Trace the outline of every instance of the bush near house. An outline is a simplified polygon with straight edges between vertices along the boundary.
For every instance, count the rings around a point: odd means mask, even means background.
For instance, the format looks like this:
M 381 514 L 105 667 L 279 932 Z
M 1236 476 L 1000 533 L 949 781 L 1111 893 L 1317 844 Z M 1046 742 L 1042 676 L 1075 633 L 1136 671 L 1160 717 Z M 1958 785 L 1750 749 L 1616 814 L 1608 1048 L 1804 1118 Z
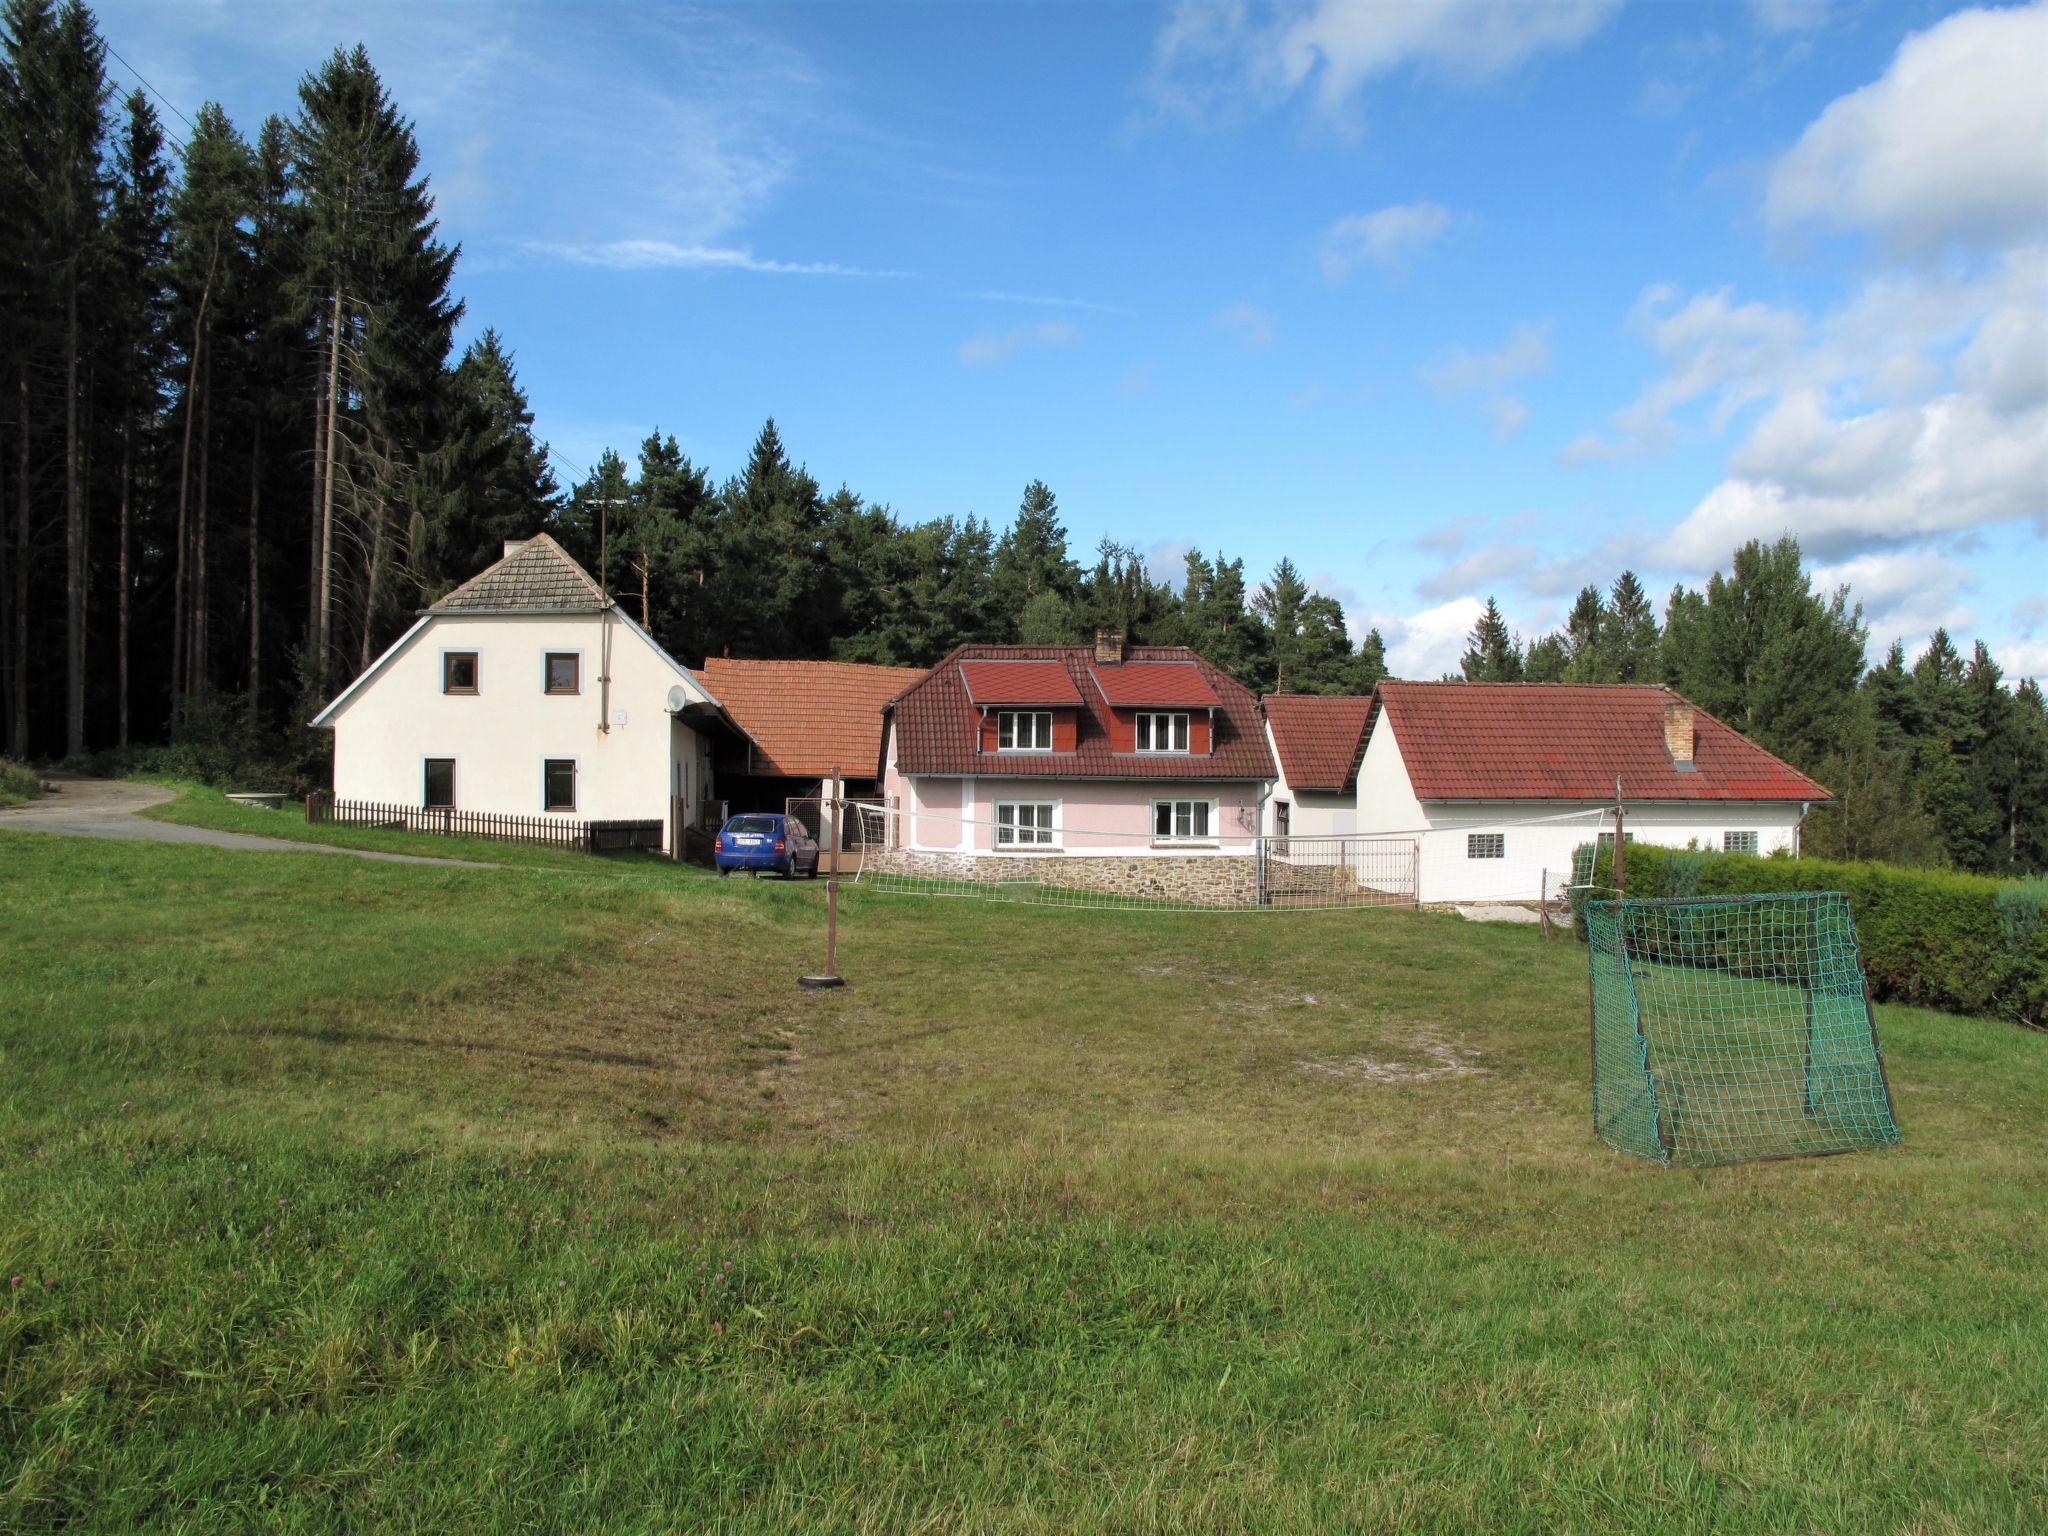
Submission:
M 41 792 L 40 782 L 35 772 L 28 766 L 0 757 L 0 806 L 19 804 L 37 798 Z
M 2048 1024 L 2048 881 L 2001 882 L 1985 876 L 1869 863 L 1727 855 L 1631 843 L 1625 865 L 1626 894 L 1638 899 L 1837 890 L 1849 896 L 1872 993 L 1879 1001 L 1894 1001 L 1976 1015 L 2006 1017 L 2037 1028 Z M 1592 864 L 1591 890 L 1574 894 L 1575 929 L 1584 938 L 1583 904 L 1614 886 L 1611 849 L 1601 848 Z

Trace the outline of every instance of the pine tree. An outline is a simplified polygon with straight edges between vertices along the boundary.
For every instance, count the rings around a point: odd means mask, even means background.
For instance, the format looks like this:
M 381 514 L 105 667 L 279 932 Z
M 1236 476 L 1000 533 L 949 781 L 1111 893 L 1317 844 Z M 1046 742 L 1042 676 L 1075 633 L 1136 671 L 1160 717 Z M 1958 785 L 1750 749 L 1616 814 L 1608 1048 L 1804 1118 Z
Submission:
M 1549 683 L 1590 680 L 1570 677 L 1572 665 L 1569 636 L 1553 634 L 1541 637 L 1529 645 L 1523 665 L 1524 681 Z
M 1220 553 L 1212 563 L 1199 549 L 1191 549 L 1184 558 L 1184 577 L 1180 594 L 1160 637 L 1167 642 L 1189 646 L 1211 664 L 1250 686 L 1257 686 L 1271 665 L 1271 636 L 1248 606 L 1242 559 L 1225 559 Z
M 527 537 L 548 526 L 561 496 L 546 445 L 535 438 L 533 412 L 517 376 L 514 356 L 494 329 L 487 328 L 464 352 L 448 383 L 449 426 L 441 469 L 444 487 L 441 513 L 431 527 L 421 573 L 432 591 L 446 590 L 498 558 L 505 540 Z
M 231 306 L 233 286 L 244 274 L 243 224 L 254 208 L 255 176 L 252 154 L 219 105 L 203 104 L 184 152 L 183 177 L 172 202 L 171 273 L 174 292 L 173 332 L 180 346 L 179 447 L 177 458 L 172 665 L 174 694 L 187 701 L 204 694 L 207 685 L 209 529 L 212 486 L 214 348 L 223 310 Z
M 1017 635 L 1025 609 L 1041 594 L 1051 593 L 1065 601 L 1074 592 L 1080 574 L 1069 554 L 1066 529 L 1060 521 L 1055 494 L 1040 480 L 1034 480 L 1025 488 L 1015 519 L 996 546 L 992 579 L 999 625 L 1006 637 Z
M 1468 647 L 1461 661 L 1461 671 L 1466 681 L 1495 682 L 1522 681 L 1523 668 L 1519 645 L 1511 633 L 1494 599 L 1490 596 L 1468 639 Z
M 1391 676 L 1387 659 L 1386 644 L 1378 628 L 1373 626 L 1360 643 L 1354 671 L 1354 693 L 1369 693 L 1383 680 Z
M 1292 561 L 1284 556 L 1252 599 L 1251 607 L 1263 623 L 1270 639 L 1270 668 L 1259 678 L 1261 690 L 1279 693 L 1301 691 L 1302 675 L 1308 663 L 1303 619 L 1310 592 Z
M 1609 653 L 1610 643 L 1620 638 L 1612 632 L 1613 622 L 1597 586 L 1587 585 L 1580 590 L 1568 615 L 1560 644 L 1563 651 L 1561 677 L 1577 683 L 1593 683 L 1618 681 Z
M 1633 572 L 1624 570 L 1613 585 L 1603 618 L 1598 647 L 1600 677 L 1581 680 L 1632 683 L 1654 683 L 1661 680 L 1660 638 L 1653 605 Z
M 355 639 L 360 665 L 401 609 L 385 580 L 403 535 L 408 548 L 426 542 L 420 458 L 439 438 L 446 409 L 445 362 L 462 307 L 447 294 L 457 252 L 440 243 L 412 125 L 397 112 L 362 47 L 338 50 L 300 85 L 300 112 L 290 132 L 294 184 L 306 206 L 306 283 L 317 309 L 324 360 L 320 389 L 322 415 L 315 437 L 317 580 L 310 608 L 316 676 L 330 680 L 342 635 L 337 599 L 345 580 L 355 584 Z M 356 550 L 352 571 L 342 560 Z
M 135 537 L 139 499 L 155 500 L 154 454 L 156 427 L 168 391 L 170 300 L 168 281 L 171 179 L 159 120 L 146 95 L 139 88 L 126 99 L 124 126 L 116 148 L 105 294 L 100 307 L 105 323 L 106 372 L 118 439 L 116 591 L 116 742 L 124 749 L 131 741 L 133 627 L 137 569 Z

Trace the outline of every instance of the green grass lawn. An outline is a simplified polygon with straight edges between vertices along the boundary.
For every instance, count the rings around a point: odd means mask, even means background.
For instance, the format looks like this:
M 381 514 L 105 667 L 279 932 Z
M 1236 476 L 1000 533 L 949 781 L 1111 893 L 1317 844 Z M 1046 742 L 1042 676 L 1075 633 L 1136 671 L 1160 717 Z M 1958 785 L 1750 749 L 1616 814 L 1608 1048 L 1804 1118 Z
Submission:
M 1850 1157 L 1670 1172 L 1601 1147 L 1588 1128 L 1585 954 L 1533 932 L 1417 913 L 1119 914 L 845 892 L 841 994 L 800 993 L 792 979 L 818 962 L 823 885 L 717 881 L 667 864 L 499 856 L 506 868 L 465 870 L 0 833 L 0 1531 L 408 1530 L 850 1532 L 2039 1532 L 2048 1518 L 2048 1036 L 1904 1008 L 1879 1010 L 1905 1145 Z

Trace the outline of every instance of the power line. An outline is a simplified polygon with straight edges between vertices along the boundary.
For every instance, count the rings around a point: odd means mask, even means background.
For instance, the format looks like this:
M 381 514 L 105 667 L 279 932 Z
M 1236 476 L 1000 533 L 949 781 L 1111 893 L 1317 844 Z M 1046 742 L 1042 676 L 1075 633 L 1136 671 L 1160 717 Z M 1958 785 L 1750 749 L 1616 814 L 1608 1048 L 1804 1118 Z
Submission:
M 159 90 L 102 37 L 101 41 L 107 52 L 127 69 L 137 81 L 195 133 L 197 125 L 180 108 Z

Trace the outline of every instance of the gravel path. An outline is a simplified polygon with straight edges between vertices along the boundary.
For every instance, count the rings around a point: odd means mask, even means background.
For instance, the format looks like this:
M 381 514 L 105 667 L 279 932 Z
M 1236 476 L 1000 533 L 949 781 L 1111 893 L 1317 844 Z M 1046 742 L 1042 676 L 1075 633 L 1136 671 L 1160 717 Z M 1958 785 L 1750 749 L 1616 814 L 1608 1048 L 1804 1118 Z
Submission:
M 475 861 L 353 849 L 188 826 L 141 817 L 135 812 L 175 799 L 174 791 L 159 786 L 119 781 L 52 775 L 48 780 L 61 786 L 58 792 L 20 806 L 0 808 L 0 830 L 45 832 L 59 835 L 190 844 L 251 851 L 333 854 L 383 862 L 483 869 L 499 867 Z

